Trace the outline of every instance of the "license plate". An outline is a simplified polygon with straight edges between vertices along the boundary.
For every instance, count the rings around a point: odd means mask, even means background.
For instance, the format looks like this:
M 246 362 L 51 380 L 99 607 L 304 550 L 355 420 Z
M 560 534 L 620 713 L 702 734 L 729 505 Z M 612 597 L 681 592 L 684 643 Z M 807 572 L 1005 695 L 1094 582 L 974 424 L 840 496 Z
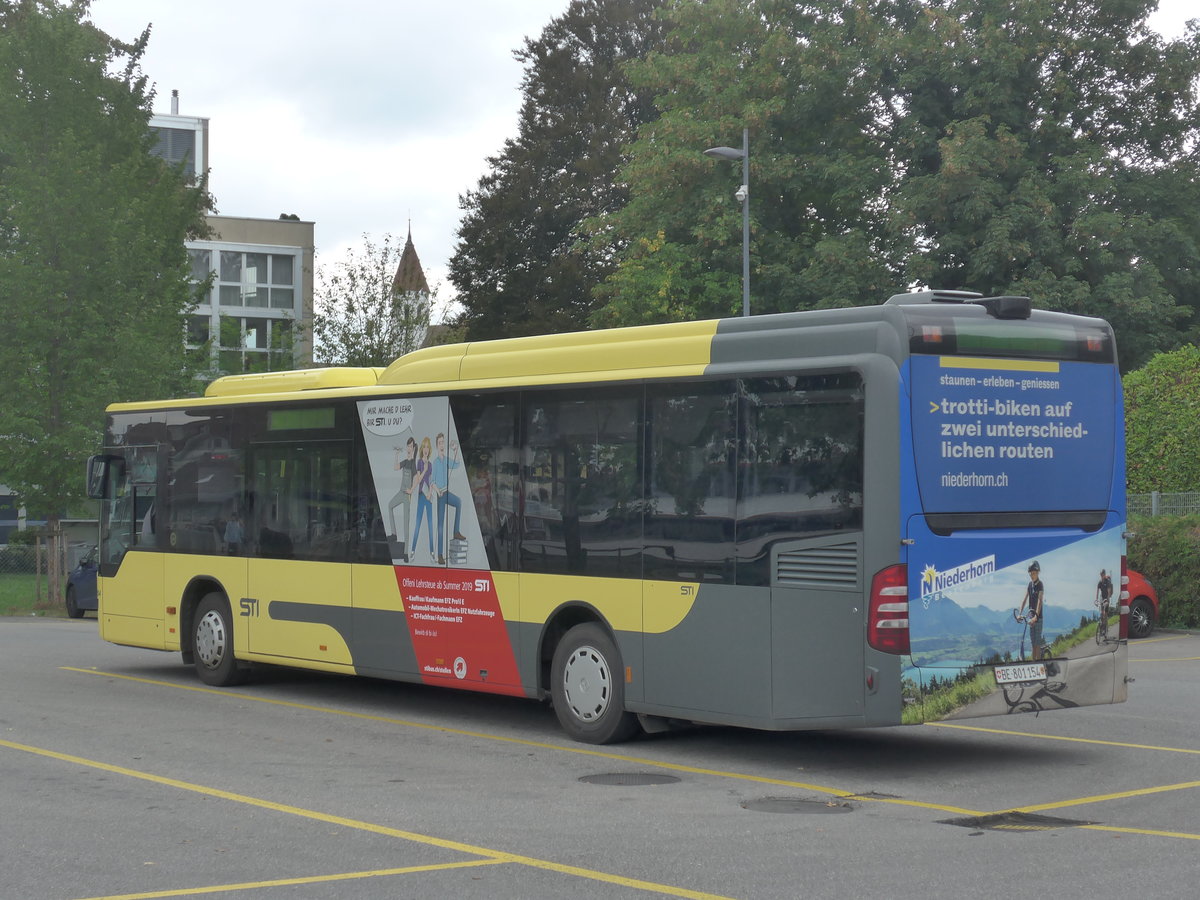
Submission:
M 1025 682 L 1045 681 L 1047 677 L 1045 664 L 1040 663 L 1003 666 L 995 666 L 994 673 L 996 682 L 1002 684 Z

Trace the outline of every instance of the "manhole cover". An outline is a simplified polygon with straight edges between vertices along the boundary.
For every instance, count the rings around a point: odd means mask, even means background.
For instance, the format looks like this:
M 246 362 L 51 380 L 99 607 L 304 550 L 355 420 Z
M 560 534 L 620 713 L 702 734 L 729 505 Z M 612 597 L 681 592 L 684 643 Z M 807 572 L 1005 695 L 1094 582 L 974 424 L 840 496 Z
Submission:
M 1060 818 L 1019 812 L 1008 812 L 983 816 L 944 820 L 939 823 L 971 828 L 1023 832 L 1036 832 L 1098 824 L 1091 821 Z
M 634 786 L 664 784 L 670 784 L 679 782 L 680 778 L 671 775 L 652 773 L 606 773 L 583 776 L 577 779 L 581 782 L 593 784 Z
M 833 801 L 778 797 L 770 797 L 746 801 L 741 804 L 742 808 L 752 811 L 775 813 L 830 814 L 852 812 L 856 807 L 852 804 L 841 800 Z

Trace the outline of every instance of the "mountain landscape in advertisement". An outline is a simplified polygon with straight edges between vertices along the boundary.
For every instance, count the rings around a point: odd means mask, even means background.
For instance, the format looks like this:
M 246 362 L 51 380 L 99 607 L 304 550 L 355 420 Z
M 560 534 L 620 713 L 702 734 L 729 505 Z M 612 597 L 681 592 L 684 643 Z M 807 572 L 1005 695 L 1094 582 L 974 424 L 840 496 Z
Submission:
M 1027 625 L 1017 620 L 1030 580 L 1029 568 L 1036 560 L 1043 589 L 1043 639 L 1047 644 L 1078 629 L 1083 621 L 1091 621 L 1099 614 L 1097 599 L 1102 570 L 1109 577 L 1119 572 L 1122 545 L 1121 530 L 1113 528 L 1065 544 L 1034 559 L 1026 557 L 998 567 L 992 555 L 942 568 L 931 561 L 923 566 L 910 564 L 910 616 L 912 663 L 917 666 L 960 668 L 999 657 L 1003 659 L 1029 658 L 1032 649 Z

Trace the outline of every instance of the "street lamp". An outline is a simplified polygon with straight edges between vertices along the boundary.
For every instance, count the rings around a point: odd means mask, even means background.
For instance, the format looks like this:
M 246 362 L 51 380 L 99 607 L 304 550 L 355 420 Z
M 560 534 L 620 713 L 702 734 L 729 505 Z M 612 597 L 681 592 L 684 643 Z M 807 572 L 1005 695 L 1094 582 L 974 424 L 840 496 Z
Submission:
M 743 164 L 743 173 L 742 184 L 735 193 L 735 198 L 742 203 L 743 221 L 743 316 L 749 316 L 749 285 L 750 281 L 749 268 L 749 237 L 750 233 L 749 204 L 749 162 L 748 129 L 743 129 L 743 145 L 741 150 L 729 147 L 716 147 L 705 150 L 704 154 L 712 157 L 731 161 L 741 159 Z

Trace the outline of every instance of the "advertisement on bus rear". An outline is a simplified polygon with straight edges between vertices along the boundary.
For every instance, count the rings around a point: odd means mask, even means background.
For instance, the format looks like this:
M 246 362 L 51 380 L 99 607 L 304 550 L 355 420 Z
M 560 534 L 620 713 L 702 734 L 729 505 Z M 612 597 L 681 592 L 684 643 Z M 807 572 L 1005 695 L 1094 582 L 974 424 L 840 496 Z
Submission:
M 1117 409 L 1116 368 L 1092 363 L 927 356 L 910 359 L 912 443 L 922 510 L 926 513 L 1091 510 L 1107 508 L 1112 487 Z
M 1112 686 L 1112 671 L 1088 673 L 1085 659 L 1111 655 L 1116 646 L 1120 569 L 1124 548 L 1124 510 L 1121 502 L 1123 479 L 1119 379 L 1115 367 L 1091 363 L 931 356 L 911 358 L 907 374 L 912 411 L 901 449 L 916 478 L 904 491 L 911 652 L 903 674 L 913 693 L 955 690 L 968 697 L 972 686 L 997 697 L 976 702 L 995 705 L 1005 697 L 1037 692 L 1047 708 L 1088 702 L 1088 680 Z M 985 714 L 1005 711 L 967 704 L 958 714 Z

